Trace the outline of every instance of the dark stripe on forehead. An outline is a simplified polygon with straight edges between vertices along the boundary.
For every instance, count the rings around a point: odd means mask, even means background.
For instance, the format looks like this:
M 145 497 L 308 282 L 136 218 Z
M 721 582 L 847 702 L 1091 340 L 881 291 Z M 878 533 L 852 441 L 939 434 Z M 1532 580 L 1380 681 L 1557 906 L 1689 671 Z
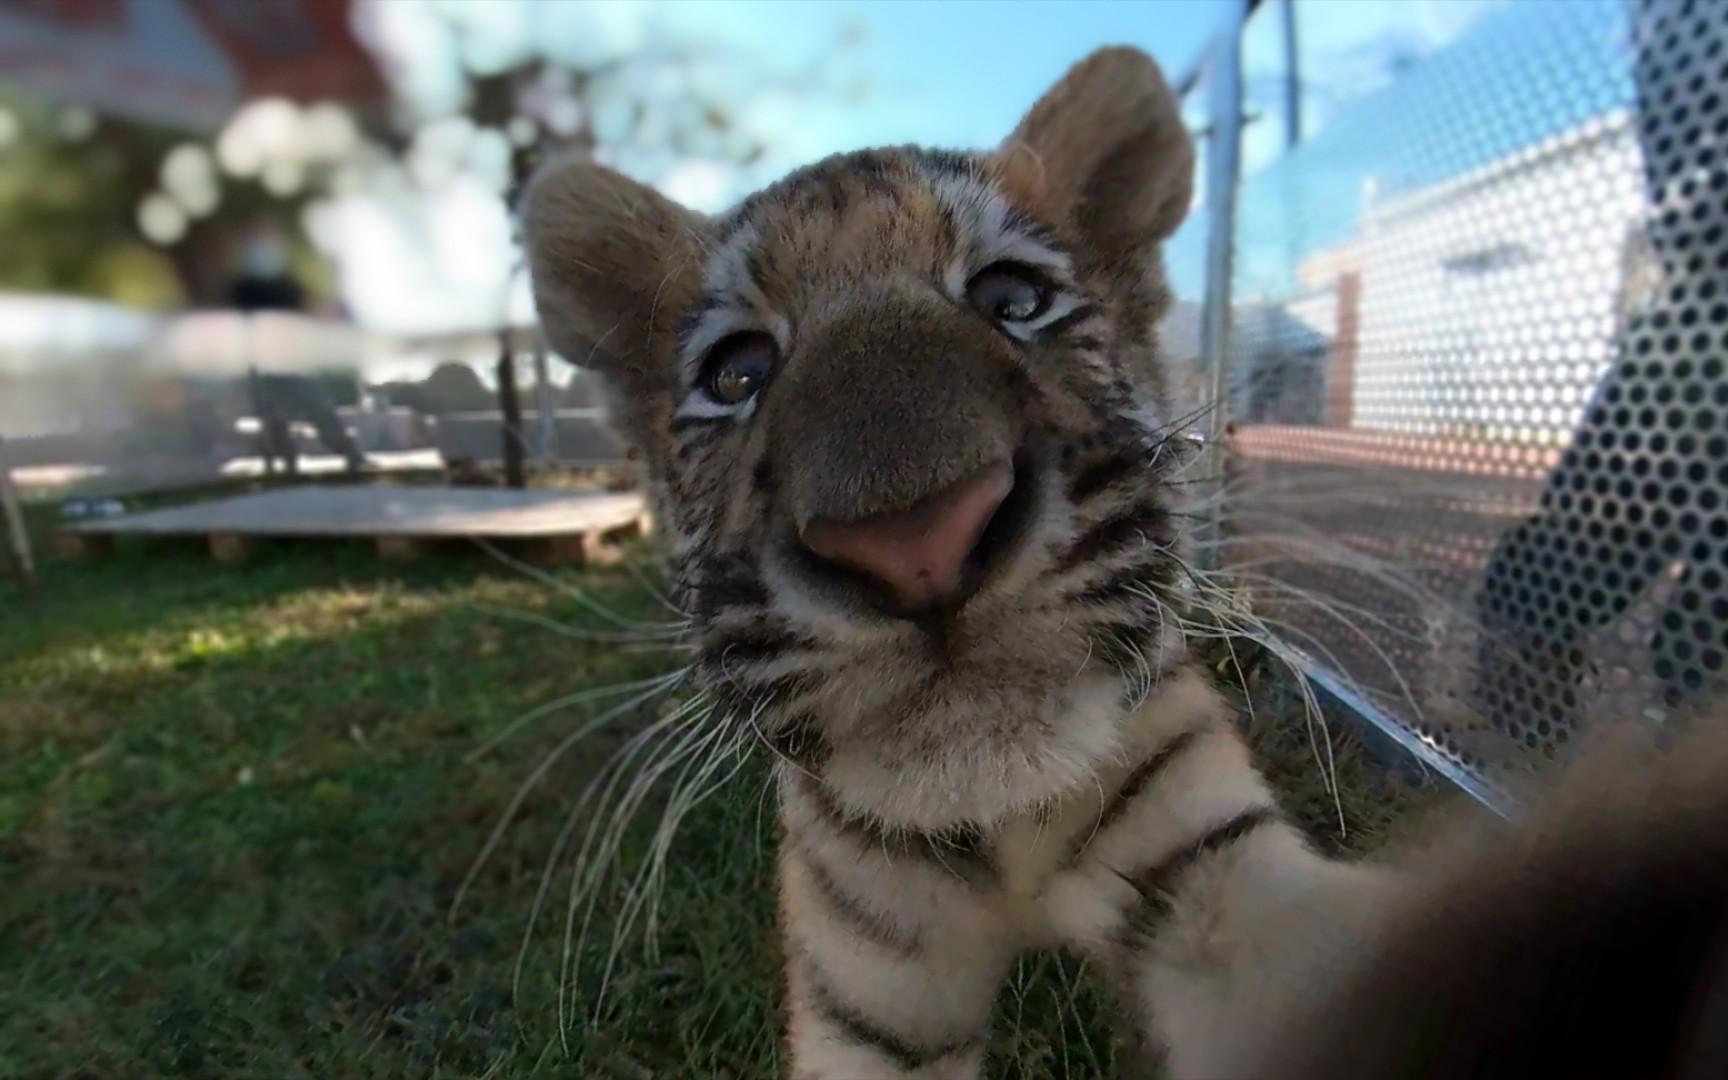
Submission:
M 681 350 L 687 347 L 690 339 L 704 317 L 727 306 L 728 301 L 725 296 L 713 293 L 705 293 L 691 310 L 684 315 L 680 322 L 677 333 L 679 346 Z
M 929 174 L 937 178 L 975 178 L 979 175 L 981 160 L 978 155 L 967 152 L 916 148 L 909 151 L 911 157 Z
M 792 175 L 782 182 L 785 189 L 778 193 L 784 201 L 804 211 L 812 213 L 827 211 L 837 216 L 844 214 L 849 207 L 850 199 L 846 187 L 849 182 L 858 182 L 868 195 L 880 197 L 893 190 L 893 171 L 887 161 L 877 161 L 869 151 L 852 156 L 831 158 Z
M 744 258 L 746 273 L 754 287 L 760 292 L 766 292 L 767 273 L 761 259 L 761 253 L 755 246 L 746 250 Z
M 805 217 L 830 216 L 837 219 L 844 216 L 851 203 L 847 182 L 850 169 L 838 168 L 816 169 L 789 184 L 781 194 L 782 201 L 794 214 Z
M 843 216 L 848 208 L 850 199 L 845 185 L 840 176 L 830 175 L 824 185 L 824 194 L 826 198 L 827 208 L 836 218 Z
M 975 158 L 959 152 L 910 148 L 909 152 L 927 182 L 934 185 L 947 181 L 964 181 L 982 190 L 984 186 L 979 176 Z M 944 235 L 956 243 L 963 242 L 961 223 L 956 216 L 956 207 L 949 198 L 937 198 L 936 204 Z
M 724 246 L 734 240 L 749 222 L 750 211 L 760 196 L 754 194 L 736 208 L 720 219 L 716 234 L 716 246 Z
M 867 151 L 832 156 L 795 170 L 781 179 L 746 198 L 737 208 L 721 220 L 717 236 L 721 246 L 733 239 L 762 211 L 770 206 L 785 205 L 803 212 L 830 212 L 837 216 L 849 210 L 850 200 L 846 187 L 849 182 L 857 183 L 869 197 L 894 199 L 905 176 L 905 161 L 917 151 L 907 150 Z
M 948 221 L 950 233 L 957 235 L 953 212 L 975 199 L 982 205 L 1002 196 L 985 168 L 987 159 L 984 155 L 964 152 L 908 148 L 908 154 L 924 177 L 946 197 L 941 198 L 943 216 Z M 1057 255 L 1069 255 L 1053 228 L 1025 214 L 1002 199 L 1003 214 L 1001 224 L 1007 233 L 1030 241 Z M 947 205 L 957 197 L 959 205 Z
M 1009 206 L 1006 217 L 1008 227 L 1015 232 L 1030 239 L 1043 246 L 1060 253 L 1067 254 L 1062 247 L 1054 230 L 1042 223 Z
M 897 182 L 903 175 L 903 161 L 890 152 L 878 151 L 866 151 L 855 155 L 852 164 L 855 175 L 868 197 L 897 201 L 899 194 Z

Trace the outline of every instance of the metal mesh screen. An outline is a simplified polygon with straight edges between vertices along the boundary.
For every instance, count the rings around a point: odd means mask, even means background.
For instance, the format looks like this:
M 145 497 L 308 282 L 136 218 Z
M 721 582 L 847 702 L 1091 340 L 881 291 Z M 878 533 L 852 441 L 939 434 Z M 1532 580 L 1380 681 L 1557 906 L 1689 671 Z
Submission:
M 1382 89 L 1331 118 L 1323 132 L 1243 180 L 1238 201 L 1229 368 L 1230 465 L 1224 559 L 1247 585 L 1274 632 L 1353 688 L 1410 743 L 1472 778 L 1551 754 L 1591 721 L 1669 715 L 1717 687 L 1728 656 L 1728 162 L 1728 5 L 1708 0 L 1526 0 L 1498 12 Z

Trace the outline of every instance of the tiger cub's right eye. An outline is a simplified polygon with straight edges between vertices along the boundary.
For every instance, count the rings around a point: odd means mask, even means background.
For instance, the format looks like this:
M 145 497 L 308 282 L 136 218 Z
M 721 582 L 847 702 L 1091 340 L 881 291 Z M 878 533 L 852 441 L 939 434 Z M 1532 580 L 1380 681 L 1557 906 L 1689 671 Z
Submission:
M 703 369 L 702 384 L 709 396 L 719 403 L 727 405 L 740 405 L 759 393 L 772 373 L 776 350 L 774 340 L 766 333 L 751 332 L 732 335 L 722 340 L 711 349 Z

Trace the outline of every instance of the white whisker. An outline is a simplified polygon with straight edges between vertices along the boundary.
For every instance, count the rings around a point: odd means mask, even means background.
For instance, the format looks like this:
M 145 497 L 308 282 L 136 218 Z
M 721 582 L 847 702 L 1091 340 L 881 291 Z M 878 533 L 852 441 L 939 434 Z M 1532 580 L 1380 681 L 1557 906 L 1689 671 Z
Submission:
M 603 644 L 643 644 L 666 643 L 665 648 L 688 633 L 688 628 L 683 626 L 668 626 L 661 630 L 633 632 L 593 631 L 573 627 L 538 613 L 471 602 L 465 606 L 473 610 L 495 617 L 526 623 L 579 642 Z
M 644 703 L 670 690 L 685 673 L 680 672 L 653 685 L 646 691 L 600 714 L 562 740 L 547 754 L 518 787 L 469 871 L 459 886 L 451 907 L 451 918 L 455 917 L 466 894 L 525 800 L 551 769 L 567 752 L 591 734 Z
M 531 709 L 518 716 L 464 757 L 463 764 L 471 764 L 495 749 L 523 727 L 542 717 L 592 701 L 638 690 L 659 687 L 669 691 L 688 676 L 690 668 L 682 668 L 669 674 L 578 692 Z
M 634 631 L 661 631 L 667 629 L 669 624 L 632 619 L 614 611 L 590 597 L 584 592 L 542 569 L 508 554 L 483 537 L 473 541 L 496 560 L 565 596 L 622 629 Z

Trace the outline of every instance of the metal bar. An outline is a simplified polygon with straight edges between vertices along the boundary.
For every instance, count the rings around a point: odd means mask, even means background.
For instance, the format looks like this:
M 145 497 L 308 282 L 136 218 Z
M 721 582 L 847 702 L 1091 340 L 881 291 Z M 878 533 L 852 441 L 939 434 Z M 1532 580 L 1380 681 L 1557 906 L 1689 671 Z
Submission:
M 28 532 L 26 528 L 19 498 L 11 478 L 11 470 L 7 455 L 4 438 L 0 438 L 0 510 L 4 511 L 12 546 L 25 578 L 34 577 L 34 565 Z
M 1205 56 L 1174 83 L 1174 91 L 1178 99 L 1186 98 L 1198 85 L 1206 70 Z
M 1429 744 L 1406 724 L 1366 700 L 1345 681 L 1324 665 L 1302 655 L 1302 673 L 1307 680 L 1426 767 L 1431 769 L 1494 813 L 1509 819 L 1517 817 L 1517 808 L 1506 792 L 1457 765 Z
M 1296 0 L 1283 0 L 1281 7 L 1285 69 L 1285 118 L 1287 147 L 1293 147 L 1300 142 L 1302 135 L 1302 119 L 1301 86 Z
M 536 447 L 534 455 L 536 468 L 544 473 L 551 468 L 556 448 L 556 404 L 554 392 L 549 377 L 548 351 L 544 340 L 535 343 L 534 360 L 537 415 Z
M 1209 367 L 1207 440 L 1215 461 L 1214 474 L 1223 475 L 1223 445 L 1229 426 L 1229 358 L 1235 218 L 1243 118 L 1241 55 L 1242 32 L 1253 4 L 1239 0 L 1229 10 L 1207 66 L 1211 94 L 1210 117 L 1212 131 L 1207 145 L 1205 200 L 1208 224 L 1205 292 L 1202 303 L 1201 351 Z M 1223 530 L 1222 483 L 1210 494 L 1211 510 L 1201 523 L 1198 554 L 1214 566 Z
M 500 353 L 496 368 L 502 425 L 501 429 L 503 461 L 506 487 L 522 491 L 526 486 L 525 450 L 521 407 L 510 334 L 507 329 L 499 333 Z
M 256 443 L 257 451 L 262 460 L 265 476 L 274 476 L 276 472 L 275 448 L 270 439 L 270 428 L 258 362 L 257 335 L 256 324 L 252 312 L 248 310 L 239 314 L 239 328 L 247 380 L 248 395 L 252 410 L 259 424 L 259 435 Z
M 1179 99 L 1184 98 L 1196 88 L 1206 72 L 1209 61 L 1215 50 L 1217 43 L 1212 43 L 1196 63 L 1173 82 L 1174 93 Z M 1247 18 L 1253 14 L 1265 0 L 1247 0 L 1246 7 L 1241 22 L 1245 23 Z M 1235 32 L 1239 37 L 1242 28 L 1237 24 Z

